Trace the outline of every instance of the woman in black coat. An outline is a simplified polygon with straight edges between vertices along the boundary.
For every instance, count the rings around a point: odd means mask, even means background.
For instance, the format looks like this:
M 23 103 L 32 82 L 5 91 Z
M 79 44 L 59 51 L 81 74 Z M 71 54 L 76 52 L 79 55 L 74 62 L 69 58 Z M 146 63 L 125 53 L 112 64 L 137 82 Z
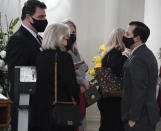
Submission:
M 36 63 L 37 73 L 37 87 L 36 92 L 33 97 L 33 100 L 31 112 L 31 123 L 32 131 L 74 131 L 74 127 L 64 127 L 56 125 L 52 120 L 51 113 L 52 106 L 55 96 L 54 88 L 55 79 L 54 75 L 55 71 L 54 66 L 55 68 L 55 55 L 57 52 L 58 71 L 57 75 L 58 79 L 58 92 L 57 97 L 58 95 L 58 101 L 66 101 L 70 102 L 72 101 L 71 97 L 74 96 L 75 100 L 79 101 L 78 95 L 79 93 L 80 88 L 76 82 L 76 78 L 72 57 L 66 52 L 67 40 L 69 36 L 69 29 L 66 25 L 62 24 L 53 24 L 55 25 L 50 25 L 47 29 L 44 34 L 44 38 L 43 39 L 41 53 L 38 55 Z
M 111 68 L 112 72 L 113 73 L 118 76 L 120 76 L 122 72 L 122 69 L 123 65 L 127 59 L 129 52 L 126 50 L 125 52 L 125 47 L 122 41 L 122 38 L 124 34 L 124 30 L 120 28 L 113 30 L 110 35 L 109 40 L 107 44 L 106 52 L 103 58 L 102 59 L 102 67 L 104 67 Z M 98 107 L 100 111 L 101 118 L 99 131 L 123 131 L 123 126 L 121 122 L 121 97 L 110 97 L 106 98 L 102 98 L 102 99 L 98 101 Z M 101 89 L 99 89 L 99 90 L 101 94 Z

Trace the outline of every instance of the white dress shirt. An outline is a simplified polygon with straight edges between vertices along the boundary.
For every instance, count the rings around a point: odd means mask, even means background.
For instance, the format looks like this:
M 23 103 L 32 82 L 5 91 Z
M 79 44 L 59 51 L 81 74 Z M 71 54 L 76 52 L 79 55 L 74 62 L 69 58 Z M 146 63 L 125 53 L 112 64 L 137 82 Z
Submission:
M 32 34 L 35 38 L 36 40 L 37 38 L 37 33 L 36 33 L 32 30 L 26 26 L 22 23 L 22 26 Z

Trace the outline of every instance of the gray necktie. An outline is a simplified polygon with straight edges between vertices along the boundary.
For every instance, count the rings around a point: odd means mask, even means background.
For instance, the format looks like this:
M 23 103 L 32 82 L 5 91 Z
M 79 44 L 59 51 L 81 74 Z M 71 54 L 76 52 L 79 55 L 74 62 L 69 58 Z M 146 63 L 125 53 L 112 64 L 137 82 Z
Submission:
M 42 43 L 42 39 L 40 35 L 37 35 L 37 40 L 41 46 Z

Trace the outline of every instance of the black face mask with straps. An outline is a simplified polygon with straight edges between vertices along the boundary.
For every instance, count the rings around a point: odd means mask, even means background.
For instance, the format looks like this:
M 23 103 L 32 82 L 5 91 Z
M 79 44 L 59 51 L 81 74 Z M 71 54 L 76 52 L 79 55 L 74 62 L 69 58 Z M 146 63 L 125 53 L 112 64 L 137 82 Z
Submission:
M 46 20 L 36 20 L 36 19 L 32 17 L 33 21 L 34 22 L 30 24 L 39 32 L 44 32 L 45 29 L 48 23 L 48 21 Z
M 76 40 L 76 34 L 71 34 L 69 38 L 68 40 L 67 38 L 67 44 L 66 49 L 69 50 L 72 48 Z
M 123 39 L 122 40 L 126 47 L 127 48 L 131 49 L 130 48 L 130 46 L 134 44 L 135 43 L 133 39 L 134 38 L 128 38 L 123 36 Z

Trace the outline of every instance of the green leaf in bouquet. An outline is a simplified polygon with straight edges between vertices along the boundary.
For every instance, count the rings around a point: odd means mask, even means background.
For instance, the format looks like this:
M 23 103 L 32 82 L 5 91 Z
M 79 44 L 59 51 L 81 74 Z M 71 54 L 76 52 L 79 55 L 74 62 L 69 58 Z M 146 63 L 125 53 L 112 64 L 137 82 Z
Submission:
M 4 43 L 2 42 L 4 41 L 0 40 L 0 44 Z
M 0 32 L 0 39 L 3 39 L 4 33 L 2 32 Z
M 10 31 L 9 34 L 12 35 L 13 35 L 13 31 Z
M 92 79 L 91 82 L 93 83 L 95 80 L 96 79 Z
M 18 22 L 19 21 L 19 17 L 17 17 L 17 18 L 11 21 L 9 27 L 9 29 L 13 30 L 13 29 Z
M 7 29 L 6 31 L 1 30 L 3 29 L 1 24 L 1 20 L 0 23 L 0 52 L 3 51 L 5 51 L 6 46 L 10 38 L 13 34 L 14 33 L 13 31 L 16 24 L 17 24 L 19 20 L 18 16 L 16 19 L 12 20 L 11 20 L 10 24 L 8 24 L 8 20 L 6 15 L 5 14 L 6 21 L 6 25 L 4 25 L 8 28 Z M 3 92 L 2 93 L 6 96 L 8 97 L 10 87 L 9 83 L 10 84 L 8 80 L 8 72 L 6 67 L 5 69 L 6 64 L 7 66 L 6 58 L 0 58 L 1 59 L 3 60 L 5 64 L 4 66 L 5 67 L 0 68 L 0 85 L 3 89 Z M 1 17 L 1 12 L 0 14 L 0 19 Z

